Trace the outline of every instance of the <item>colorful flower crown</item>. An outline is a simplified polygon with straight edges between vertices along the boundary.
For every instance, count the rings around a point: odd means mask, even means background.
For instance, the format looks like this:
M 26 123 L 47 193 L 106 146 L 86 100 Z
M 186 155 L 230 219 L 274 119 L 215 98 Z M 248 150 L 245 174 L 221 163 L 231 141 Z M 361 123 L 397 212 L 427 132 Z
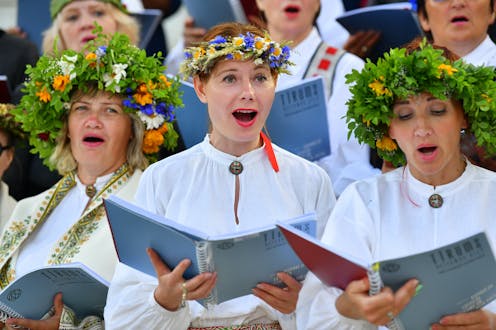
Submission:
M 256 36 L 249 32 L 235 37 L 229 37 L 217 36 L 213 39 L 207 42 L 203 42 L 195 47 L 189 47 L 185 49 L 185 59 L 181 65 L 180 70 L 187 78 L 202 73 L 209 73 L 211 69 L 220 59 L 237 60 L 254 60 L 256 64 L 261 64 L 266 63 L 273 69 L 280 73 L 288 73 L 288 67 L 294 64 L 289 61 L 290 51 L 289 47 L 285 44 L 280 44 L 270 39 L 268 35 L 264 37 Z
M 12 104 L 0 103 L 0 130 L 4 130 L 7 131 L 15 137 L 21 140 L 25 138 L 26 134 L 21 128 L 19 123 L 15 119 L 14 115 L 12 114 L 12 110 L 16 107 Z
M 51 18 L 53 21 L 58 14 L 63 8 L 64 7 L 71 2 L 75 1 L 73 0 L 51 0 L 50 7 L 50 12 Z M 110 3 L 112 4 L 125 13 L 129 13 L 128 12 L 124 4 L 122 4 L 121 0 L 99 0 L 97 1 Z
M 375 63 L 368 61 L 360 73 L 356 70 L 346 76 L 353 97 L 348 102 L 347 120 L 350 137 L 353 133 L 361 143 L 366 143 L 373 148 L 377 148 L 379 156 L 395 165 L 405 164 L 405 156 L 394 141 L 387 135 L 391 120 L 394 116 L 393 107 L 395 100 L 402 99 L 424 92 L 428 92 L 438 99 L 453 99 L 461 101 L 470 126 L 470 130 L 476 138 L 479 145 L 483 146 L 490 155 L 496 153 L 496 93 L 495 73 L 491 67 L 477 67 L 458 60 L 453 62 L 444 57 L 442 49 L 436 49 L 424 39 L 420 44 L 420 48 L 408 54 L 406 49 L 392 49 Z
M 53 166 L 46 161 L 54 150 L 59 133 L 69 109 L 71 96 L 75 90 L 80 89 L 85 92 L 90 84 L 97 86 L 98 90 L 114 93 L 124 97 L 123 105 L 126 112 L 136 113 L 143 122 L 145 129 L 142 150 L 150 161 L 154 161 L 161 145 L 169 149 L 176 147 L 178 135 L 173 128 L 174 112 L 176 107 L 182 106 L 179 90 L 179 83 L 177 79 L 169 80 L 163 74 L 165 68 L 160 59 L 154 56 L 147 56 L 145 51 L 131 44 L 127 36 L 117 33 L 110 37 L 102 34 L 100 26 L 93 31 L 99 36 L 94 40 L 89 42 L 81 53 L 70 50 L 66 50 L 56 56 L 45 55 L 40 58 L 35 67 L 28 66 L 29 80 L 25 83 L 24 94 L 19 105 L 13 112 L 25 131 L 30 133 L 29 143 L 33 146 L 32 152 L 38 152 L 48 166 Z

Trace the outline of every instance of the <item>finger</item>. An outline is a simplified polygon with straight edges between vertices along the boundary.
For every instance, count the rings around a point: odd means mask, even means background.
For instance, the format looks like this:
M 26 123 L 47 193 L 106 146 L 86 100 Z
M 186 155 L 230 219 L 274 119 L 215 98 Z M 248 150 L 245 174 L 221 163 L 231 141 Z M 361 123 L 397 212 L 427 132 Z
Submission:
M 350 282 L 346 288 L 346 291 L 350 293 L 368 293 L 370 286 L 369 281 L 367 277 L 365 277 L 360 280 L 358 280 Z
M 54 312 L 55 310 L 54 316 L 59 318 L 59 320 L 62 313 L 64 307 L 62 293 L 60 292 L 54 296 Z
M 195 23 L 194 24 L 194 19 L 190 16 L 189 16 L 185 18 L 184 23 L 184 27 L 194 27 Z
M 255 296 L 256 296 L 265 302 L 273 308 L 281 312 L 281 313 L 288 314 L 294 311 L 295 310 L 296 304 L 292 304 L 290 301 L 279 299 L 270 293 L 266 291 L 259 288 L 254 288 L 252 291 Z
M 181 283 L 184 282 L 184 274 L 189 266 L 191 265 L 191 261 L 188 259 L 183 259 L 175 266 L 171 273 L 175 278 L 180 280 Z
M 392 311 L 395 315 L 399 314 L 408 304 L 415 295 L 417 286 L 419 285 L 419 281 L 416 279 L 411 279 L 404 284 L 395 294 L 395 307 Z
M 281 272 L 277 274 L 277 277 L 291 290 L 299 292 L 302 286 L 302 284 L 290 275 L 284 272 Z
M 479 324 L 479 326 L 484 323 L 489 324 L 490 322 L 490 314 L 486 313 L 482 310 L 478 310 L 473 312 L 453 314 L 453 315 L 446 316 L 441 319 L 439 323 L 444 326 L 453 326 L 472 325 Z
M 168 266 L 164 263 L 159 255 L 151 248 L 147 248 L 146 251 L 152 264 L 157 275 L 157 277 L 161 277 L 162 275 L 170 273 L 170 270 Z
M 20 327 L 28 329 L 33 328 L 35 328 L 37 324 L 41 321 L 37 321 L 28 319 L 24 319 L 16 318 L 17 319 L 11 318 L 13 319 L 7 319 L 5 323 L 7 325 L 8 329 L 15 329 Z
M 187 300 L 192 300 L 203 299 L 210 295 L 211 292 L 215 286 L 217 278 L 217 273 L 204 273 L 201 274 L 194 278 L 196 280 L 200 276 L 201 281 L 202 280 L 200 285 L 197 285 L 193 288 L 191 288 L 191 280 L 186 282 L 187 295 L 186 296 Z

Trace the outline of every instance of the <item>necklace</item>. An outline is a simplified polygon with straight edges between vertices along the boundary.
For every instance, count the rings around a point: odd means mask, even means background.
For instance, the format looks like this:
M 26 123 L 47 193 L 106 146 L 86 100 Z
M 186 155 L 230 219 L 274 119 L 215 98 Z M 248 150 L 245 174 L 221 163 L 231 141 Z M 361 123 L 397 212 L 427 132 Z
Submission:
M 88 185 L 87 185 L 85 189 L 86 194 L 90 199 L 94 197 L 95 196 L 97 191 L 94 185 L 92 184 Z

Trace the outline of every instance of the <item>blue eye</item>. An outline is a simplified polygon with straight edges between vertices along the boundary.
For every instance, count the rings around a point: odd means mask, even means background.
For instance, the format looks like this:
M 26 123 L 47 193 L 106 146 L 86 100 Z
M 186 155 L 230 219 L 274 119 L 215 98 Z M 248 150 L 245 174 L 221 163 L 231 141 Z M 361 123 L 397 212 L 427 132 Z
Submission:
M 255 79 L 260 82 L 264 82 L 268 80 L 268 77 L 266 75 L 262 74 L 257 74 L 259 75 L 256 75 Z
M 236 79 L 234 75 L 227 75 L 221 80 L 228 83 L 232 83 L 235 82 Z

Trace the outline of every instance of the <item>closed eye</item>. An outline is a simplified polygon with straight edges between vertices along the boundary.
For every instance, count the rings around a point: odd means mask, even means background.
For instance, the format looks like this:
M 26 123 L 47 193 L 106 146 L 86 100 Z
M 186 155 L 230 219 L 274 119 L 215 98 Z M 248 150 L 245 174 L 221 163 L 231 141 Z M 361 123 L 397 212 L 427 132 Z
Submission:
M 432 115 L 437 116 L 441 116 L 445 114 L 446 113 L 446 109 L 444 108 L 440 109 L 432 109 L 431 111 Z

